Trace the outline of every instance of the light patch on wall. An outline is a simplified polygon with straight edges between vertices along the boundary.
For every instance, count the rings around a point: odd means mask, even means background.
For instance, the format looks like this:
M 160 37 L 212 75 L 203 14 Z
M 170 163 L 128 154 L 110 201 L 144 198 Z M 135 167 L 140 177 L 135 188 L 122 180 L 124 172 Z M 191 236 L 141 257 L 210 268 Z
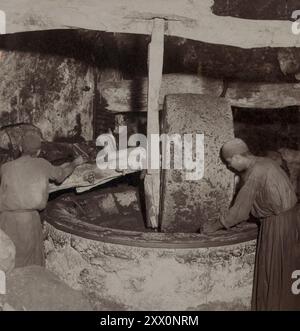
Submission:
M 5 34 L 6 32 L 6 15 L 4 11 L 0 10 L 0 34 Z
M 5 34 L 6 32 L 6 15 L 4 11 L 0 10 L 0 34 Z M 2 53 L 0 50 L 0 61 L 2 58 Z

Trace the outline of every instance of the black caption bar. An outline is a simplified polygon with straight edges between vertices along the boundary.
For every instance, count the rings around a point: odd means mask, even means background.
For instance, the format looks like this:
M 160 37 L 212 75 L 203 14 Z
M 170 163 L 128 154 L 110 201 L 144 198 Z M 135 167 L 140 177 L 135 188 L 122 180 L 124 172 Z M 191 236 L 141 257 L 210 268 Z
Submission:
M 235 326 L 247 325 L 248 328 L 257 327 L 257 323 L 266 323 L 269 327 L 274 324 L 278 327 L 285 327 L 287 322 L 290 323 L 300 324 L 300 312 L 218 312 L 214 311 L 210 312 L 144 312 L 103 311 L 99 312 L 27 312 L 0 312 L 0 320 L 1 330 L 7 330 L 3 327 L 8 326 L 10 330 L 15 326 L 26 330 L 27 328 L 31 330 L 36 328 L 40 330 L 46 327 L 53 330 L 66 328 L 67 331 L 71 328 L 86 330 L 106 330 L 112 328 L 122 330 L 128 330 L 145 328 L 152 329 L 153 327 L 167 329 L 173 327 L 181 329 L 194 329 L 206 328 L 206 325 L 213 326 L 218 326 L 219 322 L 222 326 L 229 325 L 231 331 L 235 329 Z

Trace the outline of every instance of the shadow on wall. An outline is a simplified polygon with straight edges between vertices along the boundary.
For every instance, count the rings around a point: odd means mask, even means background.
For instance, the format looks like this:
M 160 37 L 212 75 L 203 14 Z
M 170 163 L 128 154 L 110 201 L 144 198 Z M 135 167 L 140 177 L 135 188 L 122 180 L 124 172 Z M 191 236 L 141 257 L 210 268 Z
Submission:
M 281 109 L 259 109 L 237 108 L 233 108 L 234 128 L 235 136 L 244 139 L 253 153 L 261 156 L 265 155 L 266 151 L 276 151 L 280 148 L 289 148 L 298 150 L 300 147 L 300 134 L 299 130 L 300 120 L 299 106 L 294 106 Z
M 54 30 L 27 32 L 4 35 L 0 36 L 0 49 L 8 51 L 14 51 L 26 53 L 34 53 L 73 59 L 78 60 L 86 64 L 95 66 L 102 71 L 109 69 L 119 70 L 125 78 L 132 79 L 132 73 L 147 74 L 147 44 L 150 37 L 134 35 L 120 35 L 112 33 L 79 29 L 68 30 Z

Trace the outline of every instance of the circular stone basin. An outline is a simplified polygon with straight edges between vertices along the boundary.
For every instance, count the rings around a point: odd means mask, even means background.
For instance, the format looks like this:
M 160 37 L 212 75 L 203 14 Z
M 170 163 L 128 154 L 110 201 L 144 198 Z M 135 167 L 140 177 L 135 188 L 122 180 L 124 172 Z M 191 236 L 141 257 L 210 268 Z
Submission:
M 45 221 L 45 246 L 47 267 L 74 288 L 83 290 L 90 298 L 94 309 L 103 310 L 220 310 L 249 309 L 251 296 L 257 232 L 257 228 L 252 224 L 246 224 L 227 230 L 222 230 L 210 236 L 196 233 L 164 233 L 121 230 L 99 225 L 95 221 L 74 212 L 74 199 L 67 196 L 63 196 L 49 203 L 43 217 Z M 76 197 L 77 201 L 86 198 L 85 194 Z M 114 215 L 107 216 L 108 223 Z

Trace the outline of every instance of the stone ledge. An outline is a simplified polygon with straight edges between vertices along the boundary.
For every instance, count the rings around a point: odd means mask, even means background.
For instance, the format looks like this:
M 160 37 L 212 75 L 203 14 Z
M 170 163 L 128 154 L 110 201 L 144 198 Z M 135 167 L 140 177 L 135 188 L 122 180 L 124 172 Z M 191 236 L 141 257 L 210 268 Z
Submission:
M 115 310 L 189 310 L 192 306 L 196 310 L 204 310 L 215 307 L 231 311 L 231 306 L 241 310 L 250 309 L 256 242 L 255 240 L 225 246 L 181 249 L 138 247 L 133 247 L 92 240 L 58 230 L 46 222 L 45 227 L 46 264 L 48 268 L 74 289 L 80 289 L 91 298 L 94 310 L 102 310 L 107 304 Z M 56 245 L 57 239 L 60 244 Z

